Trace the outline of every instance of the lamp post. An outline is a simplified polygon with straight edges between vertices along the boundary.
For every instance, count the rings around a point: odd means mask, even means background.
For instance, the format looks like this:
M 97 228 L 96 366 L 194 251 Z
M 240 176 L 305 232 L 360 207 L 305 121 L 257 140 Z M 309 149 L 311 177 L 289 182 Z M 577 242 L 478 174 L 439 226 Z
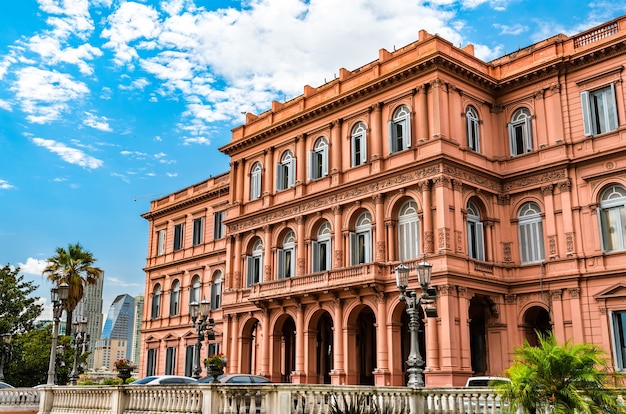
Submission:
M 426 307 L 425 311 L 427 317 L 437 317 L 437 312 L 434 303 L 436 299 L 436 290 L 430 287 L 430 281 L 432 270 L 432 265 L 425 261 L 425 254 L 423 260 L 415 265 L 417 273 L 418 281 L 423 292 L 420 296 L 413 290 L 408 290 L 409 276 L 410 269 L 407 265 L 401 264 L 395 268 L 397 286 L 400 291 L 400 300 L 406 302 L 406 311 L 409 317 L 410 345 L 410 352 L 407 361 L 409 378 L 407 385 L 417 387 L 424 387 L 423 369 L 424 361 L 419 350 L 419 339 L 418 335 L 419 321 L 419 310 L 423 303 Z
M 195 357 L 193 373 L 192 377 L 199 380 L 202 370 L 200 363 L 200 354 L 202 346 L 202 339 L 204 339 L 205 331 L 208 340 L 215 339 L 213 328 L 215 325 L 213 318 L 209 318 L 210 306 L 210 302 L 204 299 L 199 303 L 195 301 L 189 304 L 189 312 L 193 325 L 197 331 L 197 340 L 195 348 Z
M 53 329 L 51 350 L 47 382 L 47 385 L 55 385 L 56 367 L 56 362 L 57 344 L 60 318 L 64 309 L 64 305 L 69 296 L 69 285 L 64 282 L 57 286 L 54 286 L 51 290 L 51 296 L 53 307 Z
M 71 385 L 75 386 L 79 377 L 78 370 L 78 360 L 79 356 L 83 354 L 87 345 L 87 338 L 88 334 L 86 333 L 87 323 L 87 319 L 82 319 L 78 322 L 74 322 L 73 324 L 75 328 L 74 331 L 75 332 L 74 339 L 75 350 L 74 354 L 73 363 L 73 368 L 71 373 L 70 380 Z
M 12 337 L 11 333 L 6 333 L 1 335 L 2 339 L 0 342 L 0 381 L 4 381 L 4 368 L 5 364 L 9 361 L 11 354 L 11 346 L 10 342 Z

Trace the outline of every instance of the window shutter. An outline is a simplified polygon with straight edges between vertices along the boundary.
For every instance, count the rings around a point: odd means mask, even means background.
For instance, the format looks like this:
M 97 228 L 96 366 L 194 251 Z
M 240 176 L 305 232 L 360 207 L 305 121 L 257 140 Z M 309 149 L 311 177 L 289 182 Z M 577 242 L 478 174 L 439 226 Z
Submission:
M 409 112 L 406 117 L 404 123 L 405 129 L 403 139 L 403 143 L 404 149 L 407 149 L 411 147 L 411 117 Z
M 395 142 L 394 137 L 394 122 L 389 120 L 388 125 L 388 144 L 389 148 L 388 149 L 390 154 L 395 152 L 396 150 L 394 147 L 393 143 Z
M 533 143 L 532 124 L 532 118 L 530 117 L 526 117 L 524 121 L 524 127 L 525 137 L 524 137 L 526 145 L 525 150 L 527 152 L 532 152 L 534 147 Z
M 367 133 L 363 132 L 361 136 L 360 143 L 361 157 L 360 164 L 363 164 L 367 162 Z
M 370 230 L 364 235 L 365 247 L 365 255 L 364 262 L 367 263 L 371 262 L 372 258 L 371 257 L 371 238 L 372 234 Z
M 288 164 L 288 186 L 292 188 L 295 184 L 296 164 L 296 160 L 295 158 L 291 158 Z
M 580 97 L 581 95 L 581 102 L 583 119 L 584 129 L 584 136 L 588 136 L 592 135 L 591 109 L 589 99 L 589 91 L 582 91 Z
M 283 181 L 284 175 L 284 167 L 280 162 L 276 167 L 276 190 L 283 190 L 282 183 L 283 185 L 284 179 Z
M 246 260 L 246 287 L 250 287 L 254 282 L 254 267 L 255 261 L 253 257 L 247 255 Z
M 322 151 L 322 176 L 327 176 L 328 174 L 328 146 L 325 146 Z
M 509 122 L 508 126 L 508 130 L 510 146 L 510 155 L 513 156 L 519 155 L 516 153 L 515 136 L 515 129 L 513 124 Z
M 618 128 L 618 118 L 616 105 L 615 90 L 615 84 L 611 82 L 610 88 L 607 99 L 606 105 L 607 111 L 610 111 L 609 118 L 609 131 L 612 131 Z
M 320 246 L 319 248 L 320 243 L 314 240 L 312 242 L 312 272 L 316 272 L 320 271 L 319 266 L 319 252 Z
M 350 232 L 350 255 L 351 265 L 353 266 L 358 264 L 358 248 L 357 237 L 356 233 L 352 232 Z
M 315 165 L 314 167 L 315 159 L 315 152 L 310 150 L 307 154 L 307 180 L 311 180 L 318 177 L 314 177 Z
M 484 261 L 485 259 L 484 233 L 484 227 L 482 222 L 478 222 L 476 225 L 476 247 L 477 259 Z
M 277 252 L 277 270 L 278 278 L 281 279 L 285 277 L 285 253 L 283 249 L 278 249 Z

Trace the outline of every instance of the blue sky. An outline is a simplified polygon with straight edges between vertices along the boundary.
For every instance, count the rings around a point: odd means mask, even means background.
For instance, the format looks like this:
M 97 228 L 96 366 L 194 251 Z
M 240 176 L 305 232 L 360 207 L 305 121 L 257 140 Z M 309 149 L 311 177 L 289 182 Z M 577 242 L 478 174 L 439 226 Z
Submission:
M 380 0 L 170 0 L 22 0 L 0 2 L 0 262 L 21 268 L 21 273 L 41 286 L 37 293 L 48 303 L 50 284 L 40 276 L 46 260 L 58 247 L 78 242 L 93 253 L 104 272 L 104 314 L 118 293 L 143 294 L 148 225 L 139 215 L 149 210 L 149 201 L 228 170 L 228 159 L 217 150 L 230 141 L 230 130 L 243 122 L 242 112 L 262 113 L 270 108 L 272 100 L 284 101 L 301 94 L 305 85 L 316 87 L 335 77 L 342 66 L 350 70 L 377 59 L 379 48 L 393 50 L 416 40 L 420 29 L 442 36 L 457 45 L 474 44 L 476 56 L 488 61 L 559 33 L 571 35 L 626 14 L 626 3 L 609 1 L 434 0 L 430 1 Z

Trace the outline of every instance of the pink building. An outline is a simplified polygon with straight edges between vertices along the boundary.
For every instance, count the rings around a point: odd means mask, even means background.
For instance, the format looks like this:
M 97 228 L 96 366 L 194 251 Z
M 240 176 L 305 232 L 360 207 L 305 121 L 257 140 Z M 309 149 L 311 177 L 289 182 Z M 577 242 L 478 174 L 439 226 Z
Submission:
M 611 355 L 615 369 L 626 368 L 626 95 L 623 82 L 626 53 L 626 16 L 572 37 L 558 35 L 487 63 L 474 57 L 472 45 L 459 49 L 446 40 L 420 30 L 418 41 L 392 52 L 381 49 L 378 60 L 353 70 L 340 69 L 338 78 L 317 88 L 304 85 L 304 93 L 259 115 L 247 114 L 246 123 L 233 130 L 231 143 L 219 149 L 231 158 L 231 171 L 154 201 L 145 217 L 150 223 L 146 284 L 141 373 L 190 374 L 196 334 L 187 312 L 190 301 L 210 298 L 216 326 L 216 340 L 203 341 L 202 356 L 219 351 L 229 356 L 227 371 L 260 374 L 278 382 L 395 385 L 406 384 L 406 361 L 409 350 L 408 319 L 395 282 L 394 269 L 401 263 L 412 266 L 424 256 L 433 266 L 432 284 L 437 290 L 438 318 L 423 318 L 419 335 L 427 386 L 462 385 L 471 374 L 499 375 L 509 366 L 512 348 L 535 340 L 535 330 L 555 332 L 559 339 L 599 344 Z M 410 287 L 419 289 L 413 269 Z

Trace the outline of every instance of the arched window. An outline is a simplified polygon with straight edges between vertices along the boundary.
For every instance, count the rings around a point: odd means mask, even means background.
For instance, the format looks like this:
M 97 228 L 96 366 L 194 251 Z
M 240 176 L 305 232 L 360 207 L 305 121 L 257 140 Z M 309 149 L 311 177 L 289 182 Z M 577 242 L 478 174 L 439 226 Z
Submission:
M 410 110 L 407 106 L 403 105 L 394 112 L 393 119 L 388 123 L 389 131 L 389 149 L 390 153 L 393 153 L 405 150 L 411 146 Z
M 545 260 L 545 255 L 543 231 L 541 212 L 540 208 L 535 202 L 527 202 L 519 209 L 518 216 L 518 232 L 520 255 L 520 259 L 522 264 L 541 262 Z
M 282 248 L 279 248 L 277 252 L 277 269 L 278 279 L 281 279 L 291 277 L 295 275 L 294 271 L 295 267 L 295 237 L 294 232 L 290 230 L 283 239 L 282 244 Z
M 251 168 L 250 179 L 250 200 L 254 200 L 260 198 L 261 192 L 261 186 L 262 168 L 260 162 L 255 162 Z
M 351 165 L 354 167 L 364 164 L 367 160 L 366 132 L 366 128 L 364 122 L 360 122 L 353 127 L 351 135 Z
M 170 297 L 170 316 L 178 315 L 180 302 L 180 282 L 177 280 L 175 280 L 172 285 Z
M 222 279 L 222 272 L 218 270 L 214 273 L 213 277 L 213 281 L 211 285 L 211 309 L 214 310 L 219 309 L 221 306 Z
M 155 319 L 160 317 L 161 294 L 161 286 L 160 284 L 156 284 L 153 290 L 152 300 L 151 307 L 151 319 Z
M 600 213 L 599 215 L 603 248 L 604 252 L 618 251 L 626 249 L 626 189 L 619 185 L 613 185 L 608 188 L 602 193 L 600 201 Z
M 308 167 L 308 178 L 311 180 L 322 178 L 328 175 L 328 142 L 323 136 L 315 142 L 314 150 L 309 152 Z
M 288 150 L 284 152 L 281 158 L 281 162 L 277 165 L 276 174 L 276 187 L 277 191 L 284 190 L 291 187 L 295 186 L 295 161 L 296 161 L 291 152 Z
M 467 205 L 467 229 L 468 251 L 468 256 L 474 259 L 485 261 L 484 228 L 484 227 L 480 217 L 480 212 L 477 206 L 470 200 Z
M 476 152 L 480 152 L 480 146 L 479 123 L 478 112 L 472 105 L 468 105 L 466 109 L 466 114 L 467 144 L 469 149 Z
M 532 119 L 530 111 L 526 108 L 520 108 L 514 112 L 511 121 L 508 126 L 509 130 L 510 148 L 511 156 L 517 156 L 533 151 L 533 141 L 531 119 Z
M 371 262 L 371 241 L 372 237 L 371 232 L 371 216 L 369 212 L 364 212 L 357 219 L 354 232 L 350 233 L 351 266 Z
M 326 271 L 331 269 L 331 228 L 327 220 L 319 228 L 317 234 L 317 239 L 312 241 L 312 272 L 319 272 Z
M 251 254 L 246 257 L 246 287 L 249 287 L 262 281 L 263 255 L 263 244 L 259 238 L 252 247 Z
M 195 302 L 200 303 L 200 287 L 201 287 L 199 275 L 194 275 L 191 283 L 190 290 L 189 303 L 191 303 Z
M 417 204 L 412 200 L 406 202 L 401 206 L 398 217 L 398 259 L 401 261 L 405 261 L 419 257 L 420 252 L 419 221 L 417 210 Z

